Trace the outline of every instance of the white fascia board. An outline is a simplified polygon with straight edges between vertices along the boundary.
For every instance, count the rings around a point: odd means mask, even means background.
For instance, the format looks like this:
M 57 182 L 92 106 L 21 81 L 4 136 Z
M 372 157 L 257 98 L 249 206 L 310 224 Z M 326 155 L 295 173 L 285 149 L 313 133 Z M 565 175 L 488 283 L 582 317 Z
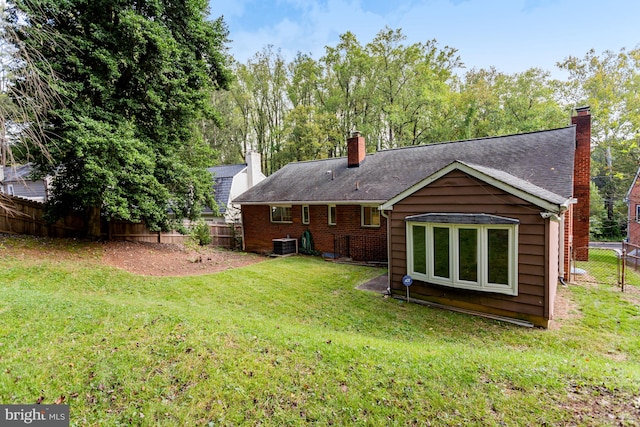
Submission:
M 459 161 L 455 161 L 405 190 L 382 204 L 379 210 L 393 210 L 394 205 L 449 173 L 455 170 L 459 170 L 486 183 L 529 202 L 545 210 L 556 213 L 560 213 L 568 208 L 571 198 L 560 205 L 555 204 L 503 182 Z
M 250 201 L 244 202 L 233 202 L 234 204 L 243 205 L 265 205 L 269 206 L 282 205 L 323 205 L 321 206 L 330 205 L 365 205 L 378 206 L 385 202 L 383 200 L 358 200 L 346 201 L 343 200 L 339 201 L 285 201 L 251 202 Z

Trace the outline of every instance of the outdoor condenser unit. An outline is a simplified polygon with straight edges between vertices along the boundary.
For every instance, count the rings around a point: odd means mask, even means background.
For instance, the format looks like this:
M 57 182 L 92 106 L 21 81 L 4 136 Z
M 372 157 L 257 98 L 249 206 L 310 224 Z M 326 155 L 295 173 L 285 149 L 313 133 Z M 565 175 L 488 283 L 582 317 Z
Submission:
M 293 238 L 281 238 L 279 239 L 273 239 L 273 253 L 276 255 L 281 255 L 297 254 L 297 239 Z

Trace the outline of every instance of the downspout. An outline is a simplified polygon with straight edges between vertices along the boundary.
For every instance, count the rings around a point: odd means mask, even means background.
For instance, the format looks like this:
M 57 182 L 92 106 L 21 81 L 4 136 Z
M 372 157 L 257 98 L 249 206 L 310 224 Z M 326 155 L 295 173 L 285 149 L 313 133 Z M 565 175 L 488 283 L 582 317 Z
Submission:
M 242 242 L 242 250 L 243 252 L 246 251 L 246 241 L 245 236 L 244 217 L 244 210 L 242 209 L 242 205 L 240 205 L 241 220 Z M 235 228 L 235 223 L 234 226 Z
M 391 227 L 390 223 L 390 219 L 385 210 L 380 210 L 381 215 L 386 219 L 387 237 L 387 267 L 388 271 L 387 276 L 387 287 L 386 294 L 391 296 L 391 278 L 392 274 L 391 269 L 392 264 L 391 261 L 391 244 L 390 240 L 391 236 L 390 231 Z
M 564 250 L 565 244 L 564 238 L 565 234 L 565 220 L 566 214 L 563 214 L 560 218 L 560 224 L 559 241 L 559 250 L 560 264 L 559 281 L 563 287 L 567 287 L 568 285 L 564 278 L 565 274 L 565 260 L 564 258 L 565 254 Z
M 565 226 L 565 215 L 562 215 L 560 219 L 560 232 L 558 233 L 559 245 L 559 265 L 560 263 L 559 280 L 563 286 L 567 286 L 564 281 L 565 269 L 565 231 L 566 233 Z

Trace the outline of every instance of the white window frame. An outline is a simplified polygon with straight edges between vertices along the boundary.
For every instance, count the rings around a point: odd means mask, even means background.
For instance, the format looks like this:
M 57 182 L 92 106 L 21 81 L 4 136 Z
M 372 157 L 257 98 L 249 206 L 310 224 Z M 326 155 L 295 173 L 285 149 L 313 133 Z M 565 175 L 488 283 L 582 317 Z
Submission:
M 380 212 L 377 205 L 362 205 L 361 208 L 361 226 L 364 228 L 379 228 L 380 226 Z M 377 212 L 378 222 L 377 224 L 366 224 L 365 221 L 368 215 L 364 214 L 367 209 L 373 209 Z
M 328 225 L 337 225 L 337 208 L 335 204 L 331 204 L 333 205 L 328 205 L 328 214 L 327 212 L 328 220 Z M 332 215 L 332 211 L 333 209 L 333 213 Z
M 306 225 L 310 224 L 310 210 L 309 205 L 302 205 L 301 210 L 302 223 Z
M 636 207 L 636 216 L 635 220 L 636 222 L 640 222 L 640 204 L 637 204 Z
M 414 279 L 439 285 L 463 289 L 497 293 L 518 296 L 518 274 L 517 270 L 518 262 L 518 224 L 466 224 L 418 222 L 406 221 L 407 247 L 407 272 Z M 508 252 L 509 256 L 508 269 L 508 284 L 489 283 L 488 278 L 488 233 L 489 229 L 499 229 L 508 230 Z M 478 280 L 474 282 L 459 279 L 459 255 L 458 234 L 460 229 L 474 229 L 478 230 L 477 264 L 478 268 L 477 274 Z M 433 227 L 449 228 L 449 264 L 450 278 L 437 277 L 434 273 L 434 260 L 433 253 L 429 249 L 433 244 Z M 413 227 L 425 227 L 425 240 L 426 274 L 414 271 L 413 232 Z
M 8 195 L 13 196 L 15 195 L 14 186 L 11 184 L 7 184 L 7 193 Z
M 271 205 L 270 208 L 270 219 L 271 223 L 292 223 L 292 220 L 291 205 Z M 288 220 L 284 220 L 280 219 L 274 220 L 274 213 L 278 209 L 288 209 L 289 215 L 288 214 L 289 219 Z M 282 214 L 281 213 L 280 218 L 282 218 Z

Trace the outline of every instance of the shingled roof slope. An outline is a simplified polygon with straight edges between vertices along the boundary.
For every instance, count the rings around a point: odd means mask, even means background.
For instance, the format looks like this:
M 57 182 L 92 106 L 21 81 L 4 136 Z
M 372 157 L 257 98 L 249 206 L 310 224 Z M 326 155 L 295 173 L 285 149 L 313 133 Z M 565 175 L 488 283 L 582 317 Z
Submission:
M 218 211 L 221 215 L 225 213 L 228 204 L 234 176 L 240 173 L 247 168 L 247 164 L 238 164 L 234 165 L 226 165 L 213 167 L 206 169 L 213 175 L 214 183 L 214 197 L 218 207 Z M 209 207 L 205 207 L 202 213 L 211 213 L 212 211 Z
M 8 182 L 29 180 L 31 175 L 34 171 L 33 164 L 28 162 L 27 164 L 19 166 L 12 166 L 4 167 L 4 181 Z
M 303 162 L 290 163 L 238 197 L 233 202 L 242 204 L 313 203 L 369 202 L 374 203 L 387 201 L 413 185 L 455 161 L 465 162 L 503 172 L 566 199 L 572 197 L 573 185 L 573 168 L 576 134 L 575 125 L 564 128 L 521 134 L 466 140 L 400 148 L 368 154 L 359 167 L 348 168 L 346 157 Z

